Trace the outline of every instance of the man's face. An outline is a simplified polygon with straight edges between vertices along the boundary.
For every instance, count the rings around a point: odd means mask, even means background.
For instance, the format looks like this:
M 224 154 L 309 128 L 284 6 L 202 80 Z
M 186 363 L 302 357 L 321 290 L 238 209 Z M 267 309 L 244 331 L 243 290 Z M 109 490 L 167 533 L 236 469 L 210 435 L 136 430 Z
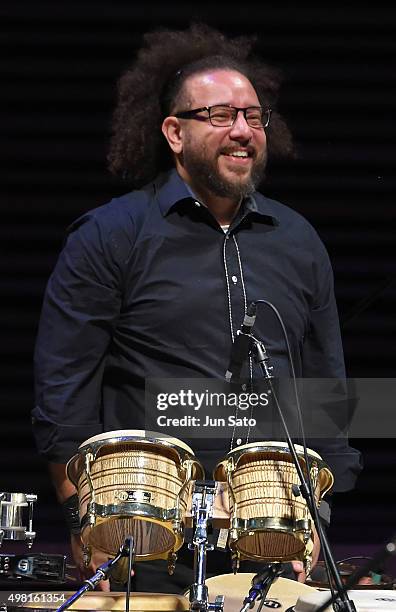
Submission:
M 180 119 L 182 147 L 178 169 L 183 178 L 200 194 L 212 194 L 237 200 L 251 193 L 264 177 L 266 161 L 266 136 L 263 128 L 252 128 L 246 122 L 243 113 L 239 112 L 234 124 L 229 127 L 212 126 L 209 120 Z M 257 95 L 250 81 L 240 73 L 230 69 L 217 69 L 193 75 L 185 81 L 183 98 L 189 101 L 188 107 L 179 110 L 185 110 L 222 104 L 243 108 L 260 105 Z M 200 113 L 201 117 L 207 117 L 207 112 Z

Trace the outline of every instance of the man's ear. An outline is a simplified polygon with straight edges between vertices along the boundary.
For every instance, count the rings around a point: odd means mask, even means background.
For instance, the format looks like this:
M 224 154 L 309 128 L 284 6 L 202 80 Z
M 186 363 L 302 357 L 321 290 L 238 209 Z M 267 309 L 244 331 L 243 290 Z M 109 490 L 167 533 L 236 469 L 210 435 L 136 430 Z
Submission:
M 167 116 L 164 120 L 162 124 L 162 131 L 173 153 L 177 154 L 181 154 L 183 149 L 183 140 L 182 138 L 183 134 L 181 126 L 179 121 L 176 117 L 172 116 Z

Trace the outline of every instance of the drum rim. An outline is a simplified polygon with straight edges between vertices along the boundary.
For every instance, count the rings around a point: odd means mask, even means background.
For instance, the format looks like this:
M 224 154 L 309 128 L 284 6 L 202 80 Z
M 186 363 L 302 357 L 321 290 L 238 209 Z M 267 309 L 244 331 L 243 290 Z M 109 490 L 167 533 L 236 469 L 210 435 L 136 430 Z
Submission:
M 283 451 L 290 454 L 290 450 L 286 442 L 272 441 L 256 441 L 234 448 L 227 453 L 227 458 L 236 456 L 237 454 L 245 452 L 251 453 L 259 451 L 272 450 L 277 449 L 275 450 Z M 319 460 L 323 463 L 325 463 L 319 453 L 307 447 L 307 453 L 309 458 L 314 458 Z M 304 456 L 304 447 L 298 444 L 294 444 L 297 454 Z
M 217 464 L 213 471 L 213 476 L 215 480 L 220 480 L 224 481 L 224 473 L 222 479 L 221 470 L 232 458 L 234 461 L 234 472 L 238 467 L 239 461 L 244 454 L 252 454 L 256 452 L 277 451 L 290 455 L 290 450 L 286 442 L 272 441 L 256 441 L 235 448 L 228 452 L 225 458 Z M 328 465 L 318 453 L 307 447 L 308 460 L 312 461 L 317 459 L 319 472 L 321 476 L 326 475 L 326 480 L 320 488 L 320 499 L 332 488 L 334 481 L 334 477 Z M 298 444 L 294 444 L 299 459 L 305 460 L 304 453 L 304 447 Z
M 117 442 L 140 441 L 144 443 L 162 443 L 169 447 L 177 448 L 186 452 L 195 457 L 193 449 L 183 441 L 177 438 L 168 435 L 164 433 L 144 430 L 134 429 L 128 430 L 117 430 L 105 432 L 93 436 L 86 440 L 78 447 L 78 452 L 87 449 L 99 448 L 107 443 L 112 444 Z
M 124 442 L 136 442 L 140 441 L 144 444 L 151 445 L 163 446 L 175 452 L 181 462 L 186 458 L 194 460 L 194 463 L 200 467 L 201 474 L 204 474 L 204 469 L 202 465 L 196 457 L 193 450 L 183 441 L 159 432 L 155 432 L 143 430 L 116 430 L 101 433 L 86 440 L 79 446 L 76 454 L 73 455 L 66 464 L 66 473 L 69 480 L 78 488 L 78 481 L 85 467 L 81 463 L 86 453 L 91 452 L 95 457 L 101 448 Z

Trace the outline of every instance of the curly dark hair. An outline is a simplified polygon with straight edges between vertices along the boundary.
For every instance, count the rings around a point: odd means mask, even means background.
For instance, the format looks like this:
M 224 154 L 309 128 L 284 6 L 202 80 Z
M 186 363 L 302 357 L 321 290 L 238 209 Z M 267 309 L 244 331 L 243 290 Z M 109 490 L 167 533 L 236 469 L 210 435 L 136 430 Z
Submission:
M 280 75 L 276 70 L 259 60 L 252 52 L 256 36 L 242 36 L 229 38 L 219 31 L 203 23 L 193 23 L 187 30 L 176 31 L 163 28 L 146 33 L 143 38 L 144 42 L 133 65 L 121 77 L 118 84 L 118 102 L 112 119 L 112 134 L 108 159 L 110 172 L 131 180 L 136 185 L 141 185 L 152 180 L 158 173 L 173 166 L 173 161 L 170 150 L 161 131 L 161 125 L 164 118 L 174 110 L 183 94 L 183 84 L 190 75 L 214 68 L 231 68 L 247 76 L 255 89 L 261 104 L 273 108 L 270 126 L 267 130 L 268 148 L 269 155 L 273 157 L 289 157 L 295 154 L 291 135 L 284 121 L 275 109 L 280 83 Z

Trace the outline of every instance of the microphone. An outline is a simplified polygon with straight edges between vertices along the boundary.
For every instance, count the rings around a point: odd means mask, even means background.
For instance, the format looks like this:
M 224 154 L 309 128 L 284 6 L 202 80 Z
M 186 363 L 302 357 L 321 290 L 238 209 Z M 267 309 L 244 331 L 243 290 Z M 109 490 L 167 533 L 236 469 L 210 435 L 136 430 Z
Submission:
M 225 378 L 227 382 L 231 382 L 232 379 L 240 376 L 241 369 L 249 354 L 251 343 L 251 339 L 250 335 L 256 319 L 256 303 L 252 302 L 248 307 L 242 323 L 241 329 L 237 331 L 231 351 L 231 354 L 228 368 L 225 374 Z
M 247 612 L 254 607 L 256 599 L 265 599 L 266 596 L 272 584 L 278 577 L 282 573 L 284 568 L 283 564 L 276 562 L 272 563 L 266 564 L 264 572 L 260 574 L 255 575 L 252 580 L 252 585 L 247 596 L 244 600 L 240 612 Z
M 121 558 L 128 556 L 130 561 L 134 554 L 134 544 L 132 536 L 127 536 L 124 542 L 121 546 L 116 556 L 108 560 L 98 567 L 96 572 L 92 577 L 85 580 L 79 590 L 73 594 L 57 608 L 56 612 L 63 612 L 66 610 L 86 592 L 92 590 L 103 580 L 108 578 L 113 568 L 117 565 Z

